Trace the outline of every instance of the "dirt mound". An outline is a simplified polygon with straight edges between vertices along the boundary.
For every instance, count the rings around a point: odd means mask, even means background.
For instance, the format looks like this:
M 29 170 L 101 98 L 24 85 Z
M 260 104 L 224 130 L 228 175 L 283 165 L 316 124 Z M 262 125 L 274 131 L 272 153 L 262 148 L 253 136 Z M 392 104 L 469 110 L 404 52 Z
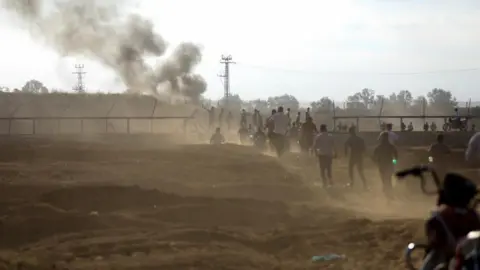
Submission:
M 234 145 L 215 147 L 208 145 L 157 145 L 153 147 L 123 138 L 118 142 L 50 140 L 37 141 L 30 139 L 24 143 L 20 140 L 0 143 L 0 172 L 8 181 L 0 185 L 0 260 L 10 264 L 19 260 L 32 263 L 34 269 L 54 263 L 71 268 L 94 269 L 112 268 L 119 269 L 284 269 L 403 269 L 401 250 L 412 239 L 419 239 L 422 233 L 421 213 L 409 215 L 395 215 L 395 211 L 411 208 L 421 209 L 408 201 L 395 208 L 386 205 L 379 187 L 374 182 L 378 178 L 373 167 L 366 162 L 367 174 L 374 190 L 368 193 L 358 193 L 353 189 L 347 191 L 342 187 L 327 192 L 311 184 L 318 181 L 318 169 L 315 159 L 290 154 L 280 159 L 259 153 L 250 147 Z M 314 264 L 309 260 L 312 256 L 328 253 L 346 254 L 347 260 Z M 340 184 L 348 179 L 346 162 L 342 158 L 335 160 L 334 180 Z M 397 219 L 385 220 L 388 213 Z M 377 211 L 380 204 L 385 212 Z

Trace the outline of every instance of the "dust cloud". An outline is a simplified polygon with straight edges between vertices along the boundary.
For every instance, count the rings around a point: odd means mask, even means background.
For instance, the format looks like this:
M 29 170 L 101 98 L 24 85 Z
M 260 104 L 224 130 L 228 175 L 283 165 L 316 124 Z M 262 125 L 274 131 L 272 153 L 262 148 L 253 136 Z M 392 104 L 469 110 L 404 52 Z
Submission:
M 201 60 L 202 56 L 200 47 L 192 43 L 183 43 L 174 49 L 172 54 L 166 56 L 167 43 L 159 34 L 155 33 L 153 23 L 140 15 L 124 13 L 121 7 L 128 7 L 131 2 L 126 0 L 114 1 L 86 0 L 79 1 L 69 0 L 59 1 L 37 0 L 0 0 L 1 6 L 21 19 L 28 27 L 31 34 L 42 39 L 62 56 L 71 56 L 82 55 L 93 59 L 114 70 L 126 86 L 129 92 L 150 94 L 164 101 L 171 101 L 177 98 L 186 98 L 194 102 L 198 101 L 199 97 L 206 89 L 206 81 L 199 75 L 193 73 L 194 68 Z M 153 67 L 144 62 L 146 57 L 163 57 L 159 64 Z

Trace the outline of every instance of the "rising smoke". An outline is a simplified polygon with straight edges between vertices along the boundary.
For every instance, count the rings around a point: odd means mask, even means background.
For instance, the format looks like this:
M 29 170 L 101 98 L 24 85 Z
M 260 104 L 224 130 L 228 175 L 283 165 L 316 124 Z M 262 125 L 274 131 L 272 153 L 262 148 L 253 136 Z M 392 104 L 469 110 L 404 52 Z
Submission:
M 200 62 L 202 57 L 200 48 L 192 43 L 184 43 L 175 48 L 172 54 L 167 56 L 155 67 L 149 66 L 145 61 L 145 57 L 160 57 L 165 55 L 167 45 L 164 39 L 153 31 L 153 23 L 137 14 L 122 16 L 119 9 L 127 0 L 110 1 L 106 0 L 0 0 L 2 7 L 17 15 L 28 24 L 31 33 L 41 38 L 63 56 L 83 55 L 98 61 L 114 70 L 131 92 L 146 93 L 162 99 L 176 97 L 186 97 L 195 102 L 206 89 L 206 82 L 201 76 L 193 73 L 193 68 Z

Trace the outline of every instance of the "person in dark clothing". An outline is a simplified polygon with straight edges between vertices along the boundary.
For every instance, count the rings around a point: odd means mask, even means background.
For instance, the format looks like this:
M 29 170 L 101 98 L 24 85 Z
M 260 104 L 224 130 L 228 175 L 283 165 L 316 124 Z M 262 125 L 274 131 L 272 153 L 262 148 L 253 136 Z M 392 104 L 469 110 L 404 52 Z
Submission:
M 317 128 L 313 121 L 311 117 L 310 117 L 306 119 L 306 122 L 301 125 L 299 142 L 300 142 L 301 151 L 307 153 L 312 145 L 314 140 L 315 134 L 319 133 L 318 132 Z
M 212 106 L 210 109 L 206 109 L 208 112 L 208 120 L 209 128 L 212 129 L 215 124 L 215 107 Z
M 392 176 L 394 172 L 394 165 L 398 157 L 398 152 L 395 146 L 389 142 L 389 132 L 382 132 L 380 136 L 380 143 L 374 150 L 373 158 L 378 167 L 383 187 L 384 193 L 389 200 L 393 197 Z
M 215 133 L 211 136 L 210 143 L 210 144 L 219 145 L 225 143 L 225 139 L 221 132 L 220 128 L 216 128 L 216 129 Z
M 238 129 L 238 133 L 241 145 L 242 144 L 246 144 L 248 141 L 249 131 L 245 126 L 241 126 L 239 130 Z
M 242 109 L 241 113 L 240 122 L 240 126 L 242 127 L 246 127 L 247 125 L 247 114 L 245 110 L 246 109 Z
M 425 225 L 425 230 L 427 237 L 427 245 L 426 254 L 421 269 L 426 270 L 430 270 L 437 269 L 439 264 L 448 264 L 451 258 L 455 256 L 455 252 L 458 246 L 469 232 L 480 230 L 480 218 L 474 208 L 472 208 L 472 202 L 478 193 L 476 185 L 473 182 L 458 174 L 452 173 L 447 173 L 437 199 L 437 205 L 438 209 L 432 213 L 432 217 L 428 219 Z M 457 263 L 466 263 L 465 257 L 457 255 Z M 478 255 L 477 250 L 473 250 L 470 254 Z M 463 268 L 457 264 L 456 269 L 471 269 L 469 268 Z
M 267 137 L 265 133 L 263 131 L 261 127 L 258 127 L 257 130 L 253 136 L 253 140 L 254 146 L 258 149 L 262 151 L 266 150 L 266 143 Z
M 266 123 L 265 125 L 267 130 L 267 134 L 266 134 L 270 144 L 271 149 L 274 149 L 273 142 L 274 139 L 272 138 L 274 137 L 273 132 L 275 127 L 274 122 L 272 118 L 272 116 L 276 114 L 276 109 L 274 109 L 271 111 L 271 115 L 270 117 L 266 119 Z
M 349 185 L 353 187 L 354 181 L 354 174 L 353 176 L 354 166 L 357 170 L 363 183 L 364 188 L 367 189 L 366 179 L 364 175 L 363 164 L 363 156 L 365 152 L 366 148 L 364 140 L 356 134 L 355 127 L 350 127 L 349 130 L 350 136 L 347 140 L 345 144 L 345 154 L 347 157 L 350 151 L 349 164 L 349 173 L 350 181 Z
M 301 123 L 301 112 L 297 112 L 297 114 L 295 122 L 298 127 L 300 127 Z
M 442 134 L 438 134 L 437 137 L 437 142 L 431 145 L 428 151 L 429 155 L 429 160 L 435 169 L 437 173 L 440 178 L 443 178 L 448 170 L 448 157 L 451 152 L 451 149 L 445 144 L 444 143 L 444 135 Z

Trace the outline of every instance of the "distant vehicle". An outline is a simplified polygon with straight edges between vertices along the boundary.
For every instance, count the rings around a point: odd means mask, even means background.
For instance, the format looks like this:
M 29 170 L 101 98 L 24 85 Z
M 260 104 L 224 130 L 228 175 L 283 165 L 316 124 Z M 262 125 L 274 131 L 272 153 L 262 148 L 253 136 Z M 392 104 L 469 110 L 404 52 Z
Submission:
M 443 130 L 446 131 L 467 131 L 468 127 L 468 118 L 466 117 L 451 117 L 447 119 L 443 126 Z
M 445 119 L 445 122 L 443 126 L 443 130 L 446 131 L 467 131 L 468 129 L 468 117 L 463 117 L 459 116 L 458 108 L 455 108 L 455 112 L 456 116 Z

